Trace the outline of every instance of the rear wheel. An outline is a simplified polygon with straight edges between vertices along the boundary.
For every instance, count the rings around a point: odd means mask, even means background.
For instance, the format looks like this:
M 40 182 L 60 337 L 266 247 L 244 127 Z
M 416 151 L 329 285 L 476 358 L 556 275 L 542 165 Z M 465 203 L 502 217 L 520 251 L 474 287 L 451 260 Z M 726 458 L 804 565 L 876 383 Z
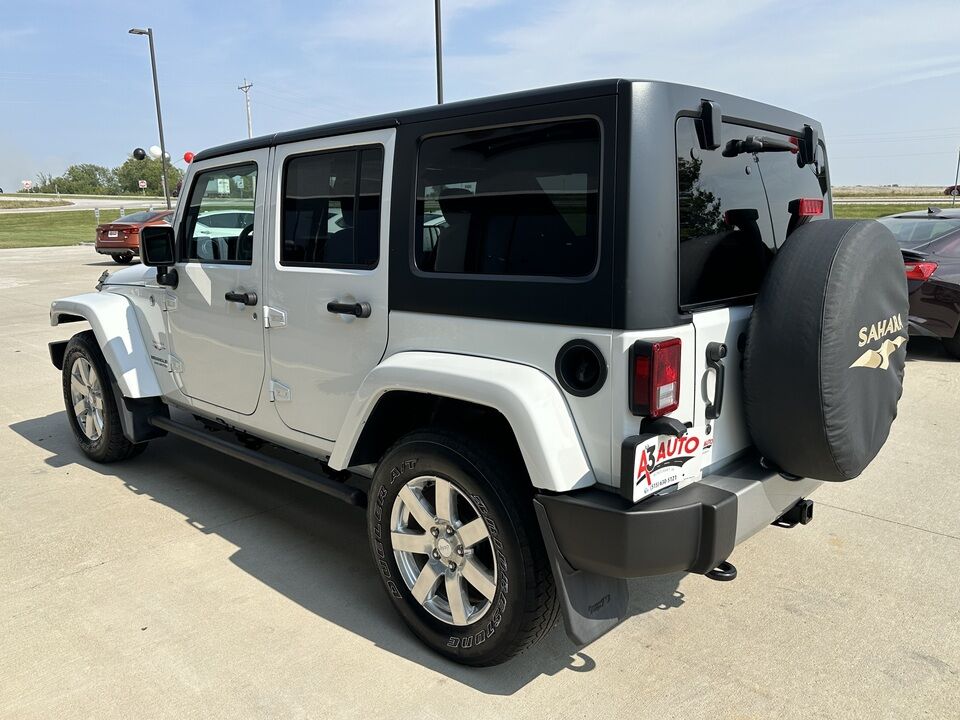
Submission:
M 122 254 L 116 254 L 112 256 L 114 262 L 118 264 L 129 264 L 132 260 L 134 256 L 133 253 L 124 253 Z
M 957 333 L 951 338 L 943 338 L 942 342 L 948 353 L 955 358 L 960 359 L 960 327 L 958 327 Z
M 93 333 L 88 331 L 74 336 L 68 344 L 64 354 L 63 371 L 63 394 L 68 421 L 82 451 L 93 460 L 102 463 L 109 463 L 135 456 L 145 449 L 146 443 L 133 444 L 124 436 L 114 394 L 110 384 L 108 368 Z
M 372 550 L 390 598 L 411 630 L 434 651 L 461 663 L 478 666 L 502 663 L 538 641 L 555 623 L 559 607 L 552 576 L 533 513 L 531 497 L 519 489 L 530 486 L 522 467 L 495 451 L 469 446 L 455 435 L 437 432 L 418 432 L 406 436 L 390 449 L 376 470 L 370 494 L 369 529 Z

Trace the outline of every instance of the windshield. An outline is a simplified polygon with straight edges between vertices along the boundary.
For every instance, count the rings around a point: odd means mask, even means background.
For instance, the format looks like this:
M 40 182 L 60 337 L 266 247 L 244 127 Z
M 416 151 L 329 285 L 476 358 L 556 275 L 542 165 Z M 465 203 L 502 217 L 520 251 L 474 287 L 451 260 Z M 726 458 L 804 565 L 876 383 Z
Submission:
M 877 219 L 892 232 L 902 249 L 914 249 L 927 244 L 952 232 L 960 229 L 960 218 L 912 217 L 888 217 Z

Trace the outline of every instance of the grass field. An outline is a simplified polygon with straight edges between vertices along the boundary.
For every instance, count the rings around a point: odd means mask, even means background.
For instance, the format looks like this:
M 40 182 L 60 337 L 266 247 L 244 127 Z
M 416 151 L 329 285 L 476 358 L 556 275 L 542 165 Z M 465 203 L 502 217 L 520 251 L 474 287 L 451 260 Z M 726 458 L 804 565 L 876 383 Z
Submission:
M 62 200 L 23 200 L 0 198 L 0 210 L 7 209 L 38 208 L 47 207 L 66 206 L 72 204 Z
M 872 219 L 883 216 L 915 211 L 926 209 L 926 205 L 908 204 L 834 204 L 833 208 L 835 219 Z M 949 202 L 938 205 L 939 207 L 946 208 L 950 207 Z
M 94 212 L 90 211 L 0 214 L 0 248 L 14 248 L 73 245 L 83 242 L 94 242 L 97 223 Z M 119 209 L 115 210 L 101 210 L 99 222 L 109 222 L 119 217 Z M 127 213 L 134 212 L 135 208 L 128 208 Z

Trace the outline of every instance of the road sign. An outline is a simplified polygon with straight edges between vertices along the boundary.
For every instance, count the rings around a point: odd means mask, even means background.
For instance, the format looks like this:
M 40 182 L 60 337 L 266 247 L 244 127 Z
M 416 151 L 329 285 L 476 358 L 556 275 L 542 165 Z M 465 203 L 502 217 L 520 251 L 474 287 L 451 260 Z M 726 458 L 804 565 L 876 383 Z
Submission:
M 960 189 L 959 191 L 957 187 L 955 187 L 951 190 L 951 194 L 952 196 L 956 196 L 960 195 Z
M 97 223 L 99 223 L 100 215 L 100 209 L 95 207 L 94 211 L 95 219 Z
M 138 181 L 138 187 L 142 190 L 147 188 L 147 181 L 142 179 L 141 179 L 139 180 Z
M 31 189 L 33 184 L 32 181 L 28 180 L 23 180 L 21 184 L 23 189 L 25 190 L 29 190 Z
M 230 182 L 229 178 L 217 178 L 218 194 L 228 195 L 230 192 Z

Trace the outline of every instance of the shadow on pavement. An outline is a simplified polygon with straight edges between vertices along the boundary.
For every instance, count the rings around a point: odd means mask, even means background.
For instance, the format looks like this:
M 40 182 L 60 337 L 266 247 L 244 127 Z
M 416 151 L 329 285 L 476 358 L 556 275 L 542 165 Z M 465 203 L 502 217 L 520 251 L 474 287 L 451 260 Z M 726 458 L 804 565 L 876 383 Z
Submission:
M 63 412 L 12 424 L 13 431 L 51 454 L 45 462 L 56 469 L 77 464 L 101 474 L 105 482 L 122 482 L 131 492 L 146 496 L 176 511 L 199 532 L 217 535 L 239 548 L 230 559 L 241 569 L 313 613 L 371 641 L 380 648 L 490 695 L 511 695 L 541 675 L 555 675 L 563 671 L 590 672 L 596 667 L 595 660 L 568 641 L 560 623 L 536 646 L 511 662 L 494 668 L 474 669 L 451 663 L 429 651 L 408 631 L 386 597 L 368 550 L 365 512 L 187 441 L 171 437 L 153 442 L 144 454 L 130 461 L 104 466 L 89 461 L 78 449 Z M 631 582 L 630 616 L 678 607 L 685 601 L 678 587 L 682 573 Z

